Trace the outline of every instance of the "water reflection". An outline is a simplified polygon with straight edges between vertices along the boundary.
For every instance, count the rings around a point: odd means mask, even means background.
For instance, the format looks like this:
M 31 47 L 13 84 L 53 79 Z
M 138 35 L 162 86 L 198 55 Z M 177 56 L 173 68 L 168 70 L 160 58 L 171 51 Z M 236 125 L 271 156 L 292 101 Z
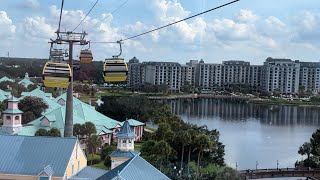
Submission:
M 241 102 L 229 101 L 218 99 L 205 99 L 185 100 L 181 99 L 179 100 L 174 100 L 170 101 L 171 108 L 174 113 L 185 116 L 189 118 L 219 118 L 226 121 L 245 121 L 252 118 L 260 121 L 260 123 L 279 126 L 282 125 L 286 126 L 291 125 L 312 125 L 316 126 L 320 125 L 319 116 L 320 118 L 320 113 L 319 108 L 292 106 L 270 105 L 266 105 L 249 103 Z
M 233 167 L 237 164 L 239 169 L 254 169 L 258 160 L 258 168 L 272 168 L 276 167 L 277 159 L 280 163 L 279 167 L 293 167 L 296 160 L 300 160 L 302 158 L 297 152 L 299 146 L 310 139 L 311 135 L 319 126 L 320 109 L 316 108 L 291 106 L 281 106 L 254 104 L 242 102 L 232 102 L 223 100 L 211 99 L 198 99 L 189 101 L 183 100 L 177 100 L 167 101 L 170 105 L 173 112 L 179 115 L 187 122 L 200 125 L 207 125 L 209 129 L 219 129 L 221 136 L 221 140 L 225 145 L 225 157 L 227 164 Z

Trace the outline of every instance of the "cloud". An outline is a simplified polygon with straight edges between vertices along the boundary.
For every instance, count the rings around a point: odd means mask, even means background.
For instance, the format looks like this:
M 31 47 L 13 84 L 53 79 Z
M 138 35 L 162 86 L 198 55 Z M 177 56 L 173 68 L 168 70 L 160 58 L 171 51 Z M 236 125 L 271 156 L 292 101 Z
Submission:
M 256 19 L 257 21 L 259 17 L 251 11 L 249 10 L 243 9 L 242 8 L 236 18 L 239 22 L 245 22 L 245 23 L 247 22 L 252 23 L 256 21 Z
M 296 17 L 295 25 L 297 28 L 296 27 L 296 32 L 294 36 L 294 40 L 303 42 L 316 41 L 318 42 L 320 39 L 320 13 L 314 13 L 306 11 L 302 15 L 297 18 Z
M 24 33 L 26 37 L 30 37 L 36 39 L 43 39 L 47 41 L 52 37 L 54 36 L 55 29 L 49 24 L 47 22 L 46 18 L 37 16 L 33 17 L 27 17 L 24 19 L 24 23 L 23 27 Z
M 0 37 L 3 41 L 3 39 L 7 39 L 12 38 L 13 34 L 14 35 L 16 31 L 16 27 L 13 23 L 11 19 L 10 19 L 5 11 L 0 11 Z

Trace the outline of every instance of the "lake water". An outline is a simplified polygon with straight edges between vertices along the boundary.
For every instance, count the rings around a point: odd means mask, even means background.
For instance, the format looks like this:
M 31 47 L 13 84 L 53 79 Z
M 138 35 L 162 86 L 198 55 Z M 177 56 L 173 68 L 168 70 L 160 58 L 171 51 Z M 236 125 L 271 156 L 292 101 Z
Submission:
M 294 163 L 302 158 L 297 152 L 300 145 L 309 140 L 312 134 L 320 125 L 320 109 L 307 107 L 287 106 L 264 105 L 238 102 L 229 102 L 224 100 L 210 99 L 199 99 L 188 101 L 182 99 L 180 100 L 173 100 L 169 102 L 173 112 L 181 116 L 185 122 L 201 125 L 206 125 L 210 129 L 216 129 L 220 131 L 220 138 L 225 146 L 225 160 L 228 165 L 240 169 L 255 169 L 257 164 L 257 168 L 276 168 L 278 159 L 279 168 L 294 167 Z

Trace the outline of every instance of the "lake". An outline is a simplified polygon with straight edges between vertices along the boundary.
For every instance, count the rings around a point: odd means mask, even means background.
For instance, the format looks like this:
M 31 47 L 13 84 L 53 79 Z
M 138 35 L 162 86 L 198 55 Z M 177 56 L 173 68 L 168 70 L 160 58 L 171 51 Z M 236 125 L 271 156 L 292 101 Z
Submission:
M 239 169 L 246 169 L 265 168 L 276 168 L 278 160 L 279 168 L 294 167 L 294 163 L 302 158 L 297 152 L 300 145 L 309 140 L 312 134 L 320 125 L 319 116 L 320 118 L 320 109 L 308 107 L 268 105 L 254 104 L 249 103 L 229 101 L 218 99 L 204 99 L 186 100 L 181 99 L 168 101 L 171 107 L 173 112 L 181 116 L 185 122 L 200 125 L 206 125 L 210 129 L 217 129 L 220 133 L 220 139 L 225 146 L 225 160 L 227 165 Z

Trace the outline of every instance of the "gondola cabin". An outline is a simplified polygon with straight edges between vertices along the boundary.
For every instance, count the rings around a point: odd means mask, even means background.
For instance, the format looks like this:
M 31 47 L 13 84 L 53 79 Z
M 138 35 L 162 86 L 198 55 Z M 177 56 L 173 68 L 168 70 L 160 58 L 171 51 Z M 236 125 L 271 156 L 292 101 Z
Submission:
M 80 61 L 80 63 L 92 63 L 93 59 L 93 56 L 91 50 L 81 50 L 80 53 L 80 57 L 79 55 Z
M 70 67 L 69 64 L 65 63 L 47 62 L 44 67 L 42 73 L 43 83 L 45 87 L 53 87 L 64 88 L 68 88 L 69 83 L 71 80 L 72 72 Z
M 106 59 L 104 65 L 104 70 L 103 68 L 104 74 L 104 79 L 106 83 L 121 83 L 126 82 L 127 79 L 128 69 L 126 62 L 125 63 L 124 59 L 119 58 L 115 59 L 116 58 L 112 58 L 110 59 Z

